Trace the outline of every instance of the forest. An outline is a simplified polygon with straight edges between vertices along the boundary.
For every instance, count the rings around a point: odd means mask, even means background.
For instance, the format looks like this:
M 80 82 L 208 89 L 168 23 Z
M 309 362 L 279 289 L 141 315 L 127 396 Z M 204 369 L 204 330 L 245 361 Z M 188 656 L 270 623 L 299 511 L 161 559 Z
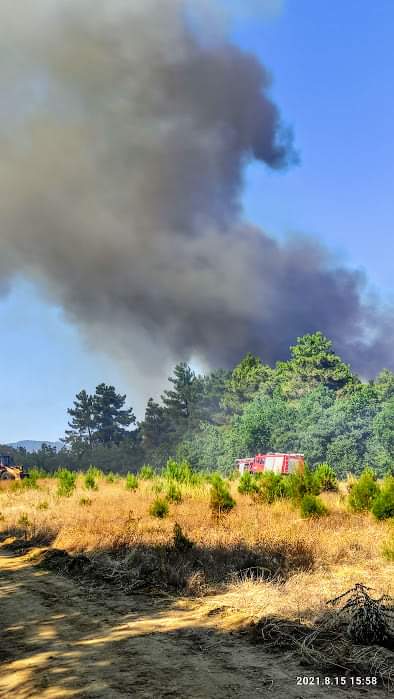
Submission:
M 148 400 L 143 419 L 138 422 L 126 396 L 104 383 L 98 385 L 94 396 L 81 389 L 68 411 L 68 428 L 63 438 L 63 448 L 59 451 L 45 444 L 38 453 L 14 452 L 19 463 L 52 472 L 62 466 L 78 471 L 93 465 L 107 472 L 126 473 L 136 471 L 145 463 L 160 471 L 169 458 L 186 461 L 196 470 L 231 473 L 236 458 L 269 451 L 294 451 L 304 453 L 306 461 L 312 468 L 319 463 L 330 463 L 340 478 L 349 473 L 359 474 L 367 466 L 373 468 L 380 477 L 394 468 L 394 373 L 384 367 L 374 379 L 366 380 L 359 376 L 336 354 L 332 342 L 319 331 L 299 338 L 291 348 L 289 358 L 272 366 L 263 363 L 259 357 L 249 353 L 231 370 L 218 369 L 204 375 L 197 375 L 185 361 L 176 365 L 160 398 Z

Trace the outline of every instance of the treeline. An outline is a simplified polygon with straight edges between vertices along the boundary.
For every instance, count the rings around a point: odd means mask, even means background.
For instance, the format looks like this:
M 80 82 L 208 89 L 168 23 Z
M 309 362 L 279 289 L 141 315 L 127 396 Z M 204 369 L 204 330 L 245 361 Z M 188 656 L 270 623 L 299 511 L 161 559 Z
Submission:
M 247 354 L 232 371 L 218 370 L 203 376 L 195 374 L 185 362 L 177 365 L 160 400 L 149 399 L 143 420 L 138 423 L 125 395 L 117 393 L 114 387 L 100 384 L 93 396 L 81 390 L 69 411 L 69 426 L 64 438 L 64 448 L 59 452 L 45 445 L 37 454 L 20 454 L 20 461 L 50 470 L 63 466 L 86 469 L 91 463 L 105 471 L 115 470 L 123 473 L 136 470 L 145 462 L 161 469 L 169 458 L 188 461 L 196 470 L 216 470 L 226 473 L 232 469 L 236 458 L 266 451 L 292 451 L 303 452 L 309 465 L 325 462 L 334 467 L 339 477 L 351 472 L 359 474 L 367 464 L 382 475 L 394 467 L 394 373 L 384 368 L 374 380 L 363 382 L 335 353 L 330 340 L 318 332 L 301 337 L 290 350 L 290 358 L 271 367 L 252 354 Z

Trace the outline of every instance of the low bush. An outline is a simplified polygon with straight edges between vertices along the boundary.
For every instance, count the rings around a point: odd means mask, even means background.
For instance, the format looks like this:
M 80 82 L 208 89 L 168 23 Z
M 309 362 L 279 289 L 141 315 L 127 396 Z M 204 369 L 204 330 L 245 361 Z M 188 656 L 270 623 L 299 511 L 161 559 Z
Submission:
M 20 483 L 23 489 L 39 489 L 38 479 L 43 477 L 41 469 L 33 468 L 28 471 L 28 477 L 21 480 Z
M 154 517 L 162 519 L 166 517 L 169 513 L 169 509 L 168 502 L 164 499 L 156 498 L 150 507 L 149 514 Z
M 206 474 L 197 472 L 192 472 L 192 474 L 189 482 L 188 483 L 189 486 L 197 487 L 201 487 L 202 486 L 207 482 L 207 478 Z
M 284 478 L 284 488 L 286 495 L 296 502 L 300 502 L 305 495 L 318 495 L 320 492 L 320 487 L 306 464 L 304 470 L 304 471 L 298 471 L 295 473 L 290 474 Z
M 317 466 L 313 474 L 316 485 L 319 487 L 320 491 L 338 491 L 338 485 L 335 471 L 330 465 L 326 463 L 322 463 Z
M 138 477 L 142 480 L 151 480 L 155 477 L 155 472 L 152 466 L 151 466 L 147 464 L 141 467 L 138 473 Z
M 41 477 L 39 469 L 32 468 L 29 472 L 28 477 L 17 479 L 11 482 L 11 492 L 19 492 L 24 491 L 30 489 L 39 489 L 38 478 Z
M 378 495 L 380 490 L 372 470 L 366 467 L 357 481 L 352 485 L 348 500 L 350 509 L 355 512 L 367 511 L 371 509 L 373 502 Z
M 139 483 L 138 484 L 138 479 L 136 475 L 132 473 L 128 473 L 126 477 L 126 481 L 125 486 L 127 490 L 133 491 L 137 490 Z
M 238 468 L 231 468 L 227 475 L 227 478 L 229 482 L 232 482 L 238 479 L 239 475 L 239 472 Z
M 116 479 L 116 477 L 114 473 L 113 472 L 109 472 L 106 476 L 105 478 L 107 483 L 114 483 Z
M 92 465 L 90 465 L 88 471 L 86 472 L 93 476 L 95 480 L 97 480 L 103 477 L 104 477 L 104 473 L 99 469 L 96 467 Z
M 241 477 L 238 490 L 242 494 L 248 494 L 265 502 L 271 503 L 281 498 L 290 497 L 290 487 L 289 477 L 272 472 L 258 473 L 252 474 L 246 471 Z
M 51 477 L 51 474 L 46 471 L 42 468 L 38 466 L 33 466 L 32 468 L 28 468 L 27 471 L 30 477 L 33 472 L 35 479 L 42 478 L 46 478 Z
M 97 475 L 96 476 L 97 471 L 98 470 L 93 467 L 89 467 L 89 468 L 85 475 L 84 480 L 84 484 L 86 489 L 93 490 L 98 490 L 98 486 L 96 481 Z
M 371 510 L 376 519 L 381 520 L 394 517 L 394 476 L 387 476 L 384 481 L 380 492 L 373 501 Z
M 218 516 L 227 513 L 233 509 L 236 503 L 231 494 L 227 483 L 218 475 L 214 475 L 211 479 L 210 508 L 213 513 Z
M 267 472 L 262 474 L 259 480 L 259 496 L 261 500 L 268 503 L 272 503 L 277 500 L 289 496 L 287 482 L 287 476 L 283 476 L 272 472 Z
M 245 495 L 254 495 L 259 493 L 260 491 L 259 485 L 259 481 L 255 474 L 251 474 L 249 471 L 245 471 L 242 475 L 239 482 L 238 489 L 238 493 Z
M 182 502 L 182 492 L 178 485 L 175 483 L 170 483 L 166 491 L 165 495 L 167 500 L 170 502 L 178 504 Z
M 76 487 L 77 473 L 70 471 L 67 469 L 59 469 L 56 474 L 58 481 L 57 495 L 60 497 L 70 497 L 74 491 Z
M 192 475 L 193 475 L 191 467 L 188 462 L 184 461 L 182 462 L 178 462 L 172 459 L 169 459 L 164 470 L 162 474 L 167 480 L 176 481 L 180 483 L 189 483 L 192 479 Z
M 323 516 L 327 514 L 327 509 L 321 499 L 316 496 L 312 494 L 307 494 L 302 497 L 300 505 L 301 511 L 301 515 L 303 518 L 314 517 L 318 517 Z

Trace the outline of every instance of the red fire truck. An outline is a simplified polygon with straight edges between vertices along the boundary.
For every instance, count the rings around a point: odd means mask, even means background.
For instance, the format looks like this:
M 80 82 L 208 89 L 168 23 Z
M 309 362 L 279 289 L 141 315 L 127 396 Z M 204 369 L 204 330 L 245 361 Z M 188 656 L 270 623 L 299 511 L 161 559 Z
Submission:
M 236 462 L 239 472 L 242 474 L 247 471 L 251 473 L 268 472 L 272 472 L 280 474 L 288 474 L 303 470 L 304 466 L 304 454 L 298 453 L 268 453 L 266 454 L 259 454 L 249 458 L 237 459 Z

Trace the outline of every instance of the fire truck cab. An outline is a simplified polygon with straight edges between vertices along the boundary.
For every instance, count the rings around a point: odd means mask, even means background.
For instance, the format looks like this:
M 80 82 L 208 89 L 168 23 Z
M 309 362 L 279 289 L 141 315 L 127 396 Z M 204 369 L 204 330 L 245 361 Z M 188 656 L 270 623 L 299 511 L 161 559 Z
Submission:
M 279 474 L 288 474 L 303 470 L 304 466 L 304 454 L 296 453 L 269 453 L 265 454 L 258 454 L 254 457 L 251 457 L 235 460 L 239 471 L 242 474 L 246 472 L 254 473 L 265 472 L 273 472 Z

